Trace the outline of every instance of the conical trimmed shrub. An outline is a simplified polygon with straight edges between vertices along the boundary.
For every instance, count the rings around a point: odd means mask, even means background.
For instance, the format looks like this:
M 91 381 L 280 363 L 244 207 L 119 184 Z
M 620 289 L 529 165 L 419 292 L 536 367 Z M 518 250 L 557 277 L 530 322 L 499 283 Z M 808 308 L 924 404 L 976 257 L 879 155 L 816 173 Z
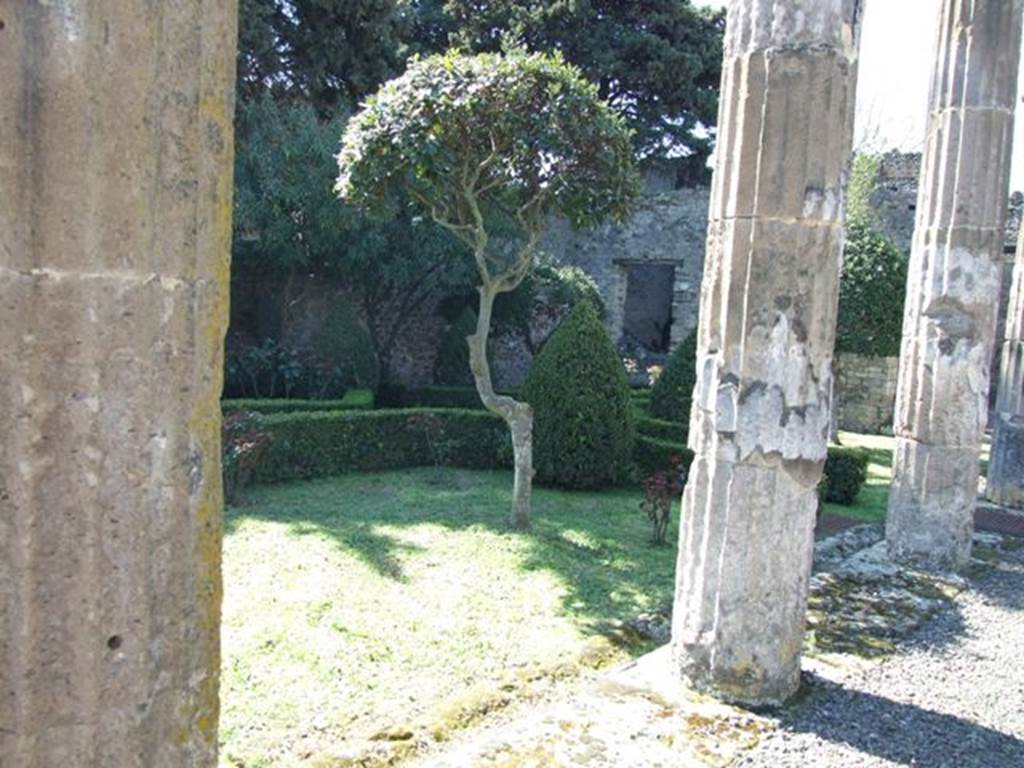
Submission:
M 692 397 L 697 378 L 696 368 L 697 332 L 695 328 L 670 356 L 664 370 L 653 387 L 648 410 L 651 416 L 659 419 L 689 424 Z
M 522 396 L 534 409 L 533 451 L 537 482 L 573 489 L 596 488 L 621 481 L 630 465 L 635 435 L 627 377 L 621 360 L 590 302 L 580 302 L 560 325 L 535 360 L 522 391 Z

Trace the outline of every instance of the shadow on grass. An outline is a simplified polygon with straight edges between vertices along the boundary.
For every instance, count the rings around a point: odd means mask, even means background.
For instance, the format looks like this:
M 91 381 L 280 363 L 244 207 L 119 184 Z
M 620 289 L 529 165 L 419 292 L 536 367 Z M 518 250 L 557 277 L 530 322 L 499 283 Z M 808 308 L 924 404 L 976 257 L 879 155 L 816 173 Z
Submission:
M 324 536 L 386 578 L 401 582 L 406 579 L 403 561 L 423 550 L 402 540 L 395 530 L 427 525 L 458 532 L 476 528 L 514 539 L 522 551 L 518 567 L 523 571 L 545 570 L 557 574 L 564 586 L 563 611 L 595 629 L 670 601 L 674 590 L 675 546 L 652 546 L 650 525 L 639 508 L 640 492 L 628 489 L 573 493 L 537 488 L 533 497 L 533 528 L 523 533 L 510 529 L 507 516 L 511 508 L 512 473 L 419 469 L 400 472 L 354 475 L 248 490 L 239 506 L 229 509 L 225 529 L 230 536 L 247 519 L 287 524 L 290 534 Z M 668 541 L 676 542 L 675 520 Z

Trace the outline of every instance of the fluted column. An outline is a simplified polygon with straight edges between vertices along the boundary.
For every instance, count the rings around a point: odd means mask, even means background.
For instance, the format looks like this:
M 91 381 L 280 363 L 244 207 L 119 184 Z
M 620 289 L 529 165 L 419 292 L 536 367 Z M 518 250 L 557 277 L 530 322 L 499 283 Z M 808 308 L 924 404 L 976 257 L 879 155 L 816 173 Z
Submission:
M 898 560 L 936 568 L 960 567 L 969 560 L 977 489 L 979 447 L 987 419 L 990 368 L 999 302 L 1003 235 L 1011 154 L 1014 103 L 1024 0 L 943 0 L 910 268 L 894 428 L 897 439 L 886 535 L 891 555 Z
M 1024 508 L 1024 226 L 1020 232 L 1016 254 L 1002 350 L 1001 364 L 986 493 L 988 499 L 1001 505 Z
M 12 768 L 186 768 L 216 765 L 218 707 L 221 509 L 219 406 L 231 222 L 232 112 L 236 11 L 233 0 L 64 0 L 60 2 L 0 1 L 0 437 L 0 765 Z
M 831 412 L 832 366 L 843 227 L 843 186 L 851 150 L 861 3 L 850 0 L 736 0 L 729 5 L 717 149 L 699 327 L 698 370 L 689 442 L 696 455 L 684 496 L 673 628 L 673 653 L 679 671 L 693 686 L 730 700 L 753 704 L 780 702 L 797 690 L 819 480 L 826 454 Z

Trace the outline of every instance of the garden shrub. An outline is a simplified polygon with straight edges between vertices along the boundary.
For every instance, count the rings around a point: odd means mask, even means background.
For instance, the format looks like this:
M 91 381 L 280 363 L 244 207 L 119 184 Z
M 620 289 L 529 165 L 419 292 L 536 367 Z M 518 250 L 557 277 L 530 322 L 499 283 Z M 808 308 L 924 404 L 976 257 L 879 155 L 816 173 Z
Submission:
M 648 408 L 650 416 L 663 420 L 689 424 L 693 391 L 696 384 L 696 360 L 697 332 L 695 328 L 671 354 L 663 371 L 652 388 Z
M 438 351 L 434 369 L 434 378 L 437 383 L 443 385 L 474 386 L 474 380 L 470 367 L 467 337 L 475 333 L 477 326 L 477 316 L 475 311 L 467 306 L 460 313 L 447 329 Z
M 396 409 L 366 412 L 334 412 L 286 413 L 260 417 L 261 426 L 272 438 L 253 479 L 259 482 L 276 482 L 323 477 L 353 472 L 436 466 L 440 460 L 444 465 L 473 469 L 509 468 L 512 464 L 509 432 L 502 419 L 487 412 L 450 409 Z M 438 430 L 428 436 L 432 423 Z M 443 445 L 436 439 L 443 436 Z
M 281 413 L 324 411 L 347 411 L 372 410 L 374 406 L 374 394 L 371 390 L 356 389 L 347 391 L 342 399 L 334 400 L 284 399 L 224 399 L 221 404 L 223 413 L 227 414 L 239 411 L 248 411 L 266 415 Z
M 229 336 L 226 343 L 223 393 L 232 398 L 337 398 L 343 395 L 347 386 L 343 371 L 318 353 L 309 349 L 290 346 L 267 337 L 261 344 L 242 343 L 236 336 Z
M 628 383 L 621 361 L 596 312 L 590 302 L 580 302 L 560 325 L 535 360 L 522 390 L 522 396 L 534 409 L 534 465 L 538 482 L 576 489 L 595 488 L 621 480 L 630 463 L 635 435 Z
M 880 357 L 895 356 L 900 352 L 908 263 L 908 257 L 886 236 L 866 224 L 856 223 L 849 226 L 844 252 L 838 312 L 836 349 L 841 352 Z
M 866 480 L 869 461 L 868 454 L 859 448 L 829 447 L 823 475 L 819 487 L 819 495 L 825 502 L 843 505 L 852 505 Z
M 360 322 L 348 301 L 338 301 L 329 311 L 315 341 L 317 351 L 339 372 L 346 387 L 376 390 L 379 382 L 379 365 L 370 335 L 364 325 Z

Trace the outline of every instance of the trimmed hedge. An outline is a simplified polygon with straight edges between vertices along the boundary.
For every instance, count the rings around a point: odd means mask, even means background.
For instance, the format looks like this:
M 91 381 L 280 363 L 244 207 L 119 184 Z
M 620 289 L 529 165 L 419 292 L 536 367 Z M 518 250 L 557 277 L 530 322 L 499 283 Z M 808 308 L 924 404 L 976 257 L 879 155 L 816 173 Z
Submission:
M 688 425 L 683 423 L 663 420 L 642 416 L 636 419 L 637 432 L 641 435 L 665 441 L 685 444 L 688 436 Z
M 671 468 L 673 456 L 680 456 L 683 466 L 688 470 L 695 455 L 683 444 L 641 435 L 636 438 L 634 449 L 634 460 L 644 477 L 657 472 L 665 471 Z
M 222 412 L 226 414 L 241 411 L 247 411 L 265 415 L 289 413 L 355 411 L 368 411 L 374 409 L 374 396 L 371 390 L 355 389 L 347 391 L 342 399 L 328 400 L 284 399 L 228 399 L 221 402 Z
M 866 480 L 869 456 L 863 449 L 833 446 L 829 448 L 822 479 L 819 485 L 819 496 L 826 502 L 844 505 L 852 505 Z
M 533 438 L 533 459 L 537 482 L 570 489 L 592 489 L 620 482 L 628 471 L 635 435 L 629 386 L 621 360 L 594 309 L 589 302 L 580 302 L 562 322 L 535 359 L 521 392 L 522 398 L 532 406 L 534 413 Z
M 863 449 L 830 446 L 824 472 L 818 488 L 819 496 L 825 502 L 847 506 L 852 505 L 866 480 L 869 457 Z M 671 457 L 678 454 L 683 460 L 683 465 L 688 469 L 695 455 L 684 444 L 642 435 L 637 438 L 634 453 L 634 459 L 643 477 L 671 467 Z
M 439 386 L 430 386 L 418 388 L 409 388 L 396 385 L 390 385 L 379 389 L 376 402 L 378 408 L 450 408 L 474 410 L 485 410 L 475 387 Z M 497 394 L 506 394 L 515 398 L 519 398 L 519 388 L 500 389 Z
M 512 466 L 511 442 L 507 427 L 502 419 L 487 412 L 450 409 L 396 409 L 370 412 L 296 413 L 263 416 L 259 422 L 271 439 L 263 459 L 252 475 L 255 482 L 275 482 L 323 477 L 357 471 L 374 471 L 441 464 L 473 469 L 508 468 Z

